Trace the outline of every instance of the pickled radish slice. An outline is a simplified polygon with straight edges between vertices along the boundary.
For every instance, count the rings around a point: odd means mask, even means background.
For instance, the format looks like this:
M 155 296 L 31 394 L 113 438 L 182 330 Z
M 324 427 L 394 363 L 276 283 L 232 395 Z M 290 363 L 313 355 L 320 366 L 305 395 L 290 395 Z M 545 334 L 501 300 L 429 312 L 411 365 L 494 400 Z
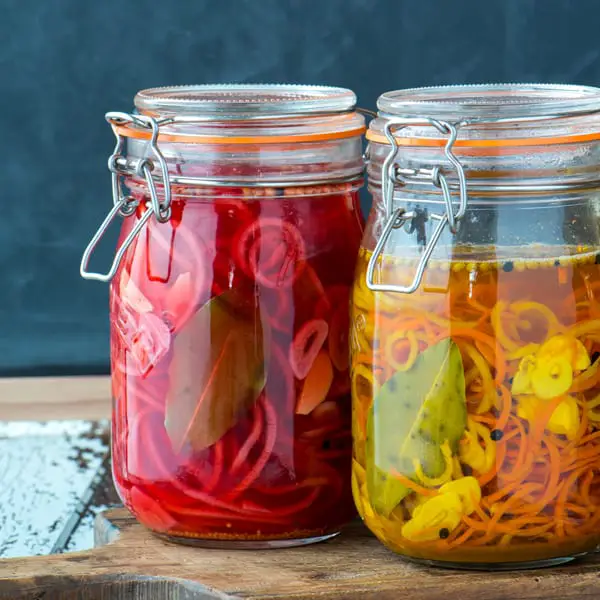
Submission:
M 159 532 L 165 532 L 173 528 L 177 525 L 176 519 L 160 505 L 159 501 L 153 499 L 135 485 L 131 489 L 126 492 L 126 503 L 135 515 L 139 514 L 143 517 L 142 521 L 145 526 L 152 530 Z
M 263 424 L 262 411 L 259 404 L 256 404 L 254 408 L 253 417 L 253 423 L 251 431 L 236 455 L 231 465 L 231 472 L 234 473 L 239 470 L 246 461 L 250 452 L 261 436 L 263 429 Z
M 230 495 L 235 496 L 246 490 L 259 476 L 262 471 L 265 467 L 272 453 L 277 437 L 277 425 L 276 412 L 266 397 L 263 397 L 261 404 L 263 408 L 265 421 L 264 426 L 265 436 L 263 449 L 259 457 L 248 473 L 236 486 L 232 491 Z
M 273 288 L 285 288 L 290 286 L 307 264 L 303 260 L 303 247 L 301 252 L 299 247 L 275 240 L 270 244 L 265 244 L 261 238 L 255 242 L 250 249 L 249 254 L 250 266 L 257 281 L 266 287 Z
M 258 219 L 249 225 L 238 235 L 234 250 L 237 263 L 247 274 L 265 287 L 274 288 L 290 287 L 305 267 L 306 248 L 301 235 L 297 228 L 291 224 L 278 218 L 269 217 Z
M 308 415 L 318 406 L 324 401 L 327 396 L 333 380 L 333 369 L 331 361 L 328 355 L 324 352 L 320 352 L 315 359 L 309 372 L 304 382 L 298 401 L 296 409 L 296 414 Z
M 304 379 L 308 374 L 327 337 L 329 329 L 327 324 L 324 320 L 318 319 L 313 319 L 305 324 L 297 333 L 290 349 L 290 364 L 295 375 L 299 379 Z

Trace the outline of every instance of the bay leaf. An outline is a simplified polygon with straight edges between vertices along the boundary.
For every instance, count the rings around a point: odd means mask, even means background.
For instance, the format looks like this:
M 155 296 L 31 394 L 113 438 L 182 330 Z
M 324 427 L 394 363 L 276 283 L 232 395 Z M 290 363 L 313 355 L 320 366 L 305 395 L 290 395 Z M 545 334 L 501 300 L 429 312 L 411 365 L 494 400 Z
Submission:
M 169 387 L 166 406 L 165 427 L 175 451 L 180 452 L 188 443 L 194 451 L 199 451 L 214 444 L 242 418 L 256 401 L 265 385 L 269 356 L 269 332 L 261 318 L 257 300 L 242 299 L 234 289 L 213 298 L 199 309 L 174 338 L 169 373 Z
M 367 485 L 373 508 L 387 517 L 410 490 L 392 475 L 393 470 L 399 472 L 411 480 L 415 480 L 414 458 L 419 460 L 426 475 L 437 478 L 445 470 L 445 462 L 441 448 L 446 440 L 454 453 L 466 427 L 466 404 L 465 381 L 462 360 L 458 346 L 448 338 L 429 348 L 420 354 L 412 368 L 404 372 L 398 372 L 385 382 L 374 399 L 367 421 Z

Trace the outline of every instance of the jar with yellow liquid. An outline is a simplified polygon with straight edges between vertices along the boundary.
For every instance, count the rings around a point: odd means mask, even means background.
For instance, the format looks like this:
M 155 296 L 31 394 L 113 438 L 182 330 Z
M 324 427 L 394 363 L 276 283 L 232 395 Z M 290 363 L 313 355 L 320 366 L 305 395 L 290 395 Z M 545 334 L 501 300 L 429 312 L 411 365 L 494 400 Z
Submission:
M 400 90 L 381 95 L 378 115 L 369 126 L 368 171 L 373 203 L 360 253 L 353 294 L 350 335 L 354 449 L 352 482 L 356 504 L 366 525 L 386 546 L 406 557 L 434 564 L 467 568 L 516 568 L 560 564 L 594 550 L 600 541 L 600 207 L 600 89 L 549 85 L 482 85 Z

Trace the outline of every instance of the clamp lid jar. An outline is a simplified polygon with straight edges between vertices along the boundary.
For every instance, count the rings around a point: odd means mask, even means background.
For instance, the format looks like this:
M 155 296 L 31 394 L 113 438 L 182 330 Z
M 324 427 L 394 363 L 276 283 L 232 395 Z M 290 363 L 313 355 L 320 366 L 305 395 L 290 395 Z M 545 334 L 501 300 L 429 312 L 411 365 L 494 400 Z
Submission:
M 365 522 L 384 543 L 401 554 L 429 562 L 473 568 L 510 568 L 563 562 L 595 548 L 600 540 L 600 485 L 594 464 L 600 459 L 600 430 L 594 412 L 600 388 L 600 244 L 598 224 L 600 180 L 600 89 L 545 85 L 448 86 L 391 92 L 379 97 L 379 115 L 369 126 L 369 187 L 374 199 L 360 253 L 353 295 L 351 341 L 354 430 L 353 484 L 355 500 Z
M 141 91 L 136 97 L 137 112 L 107 114 L 118 141 L 109 162 L 113 180 L 114 207 L 82 257 L 82 276 L 110 282 L 111 364 L 114 403 L 112 448 L 114 478 L 123 502 L 144 526 L 171 540 L 208 546 L 254 548 L 302 545 L 333 537 L 354 514 L 350 484 L 351 424 L 347 342 L 349 296 L 363 225 L 357 198 L 363 175 L 362 143 L 363 117 L 354 111 L 354 93 L 337 87 L 245 86 L 200 86 Z M 92 273 L 88 267 L 90 255 L 106 228 L 117 215 L 124 216 L 115 260 L 106 273 Z

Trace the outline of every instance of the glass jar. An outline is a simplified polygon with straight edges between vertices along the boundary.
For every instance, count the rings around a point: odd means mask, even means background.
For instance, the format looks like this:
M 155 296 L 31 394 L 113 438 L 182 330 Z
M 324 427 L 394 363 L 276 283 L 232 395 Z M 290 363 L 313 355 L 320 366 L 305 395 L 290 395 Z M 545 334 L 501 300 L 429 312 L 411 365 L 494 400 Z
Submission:
M 137 93 L 135 114 L 108 113 L 118 143 L 108 163 L 113 175 L 114 207 L 83 256 L 82 276 L 110 281 L 111 368 L 114 403 L 112 435 L 113 475 L 122 501 L 143 525 L 171 540 L 207 546 L 265 547 L 301 545 L 330 538 L 356 513 L 351 494 L 351 414 L 348 341 L 350 293 L 363 226 L 358 199 L 364 168 L 362 151 L 363 117 L 354 110 L 355 96 L 350 90 L 322 87 L 263 85 L 166 87 Z M 88 260 L 103 231 L 118 213 L 124 216 L 115 261 L 107 275 L 87 272 Z
M 435 564 L 472 568 L 509 568 L 558 564 L 593 550 L 600 540 L 600 244 L 598 220 L 600 179 L 600 89 L 578 87 L 532 85 L 484 85 L 415 89 L 384 93 L 378 100 L 379 113 L 369 126 L 369 186 L 374 200 L 359 256 L 351 312 L 351 368 L 353 403 L 353 493 L 364 522 L 386 546 L 405 556 Z

